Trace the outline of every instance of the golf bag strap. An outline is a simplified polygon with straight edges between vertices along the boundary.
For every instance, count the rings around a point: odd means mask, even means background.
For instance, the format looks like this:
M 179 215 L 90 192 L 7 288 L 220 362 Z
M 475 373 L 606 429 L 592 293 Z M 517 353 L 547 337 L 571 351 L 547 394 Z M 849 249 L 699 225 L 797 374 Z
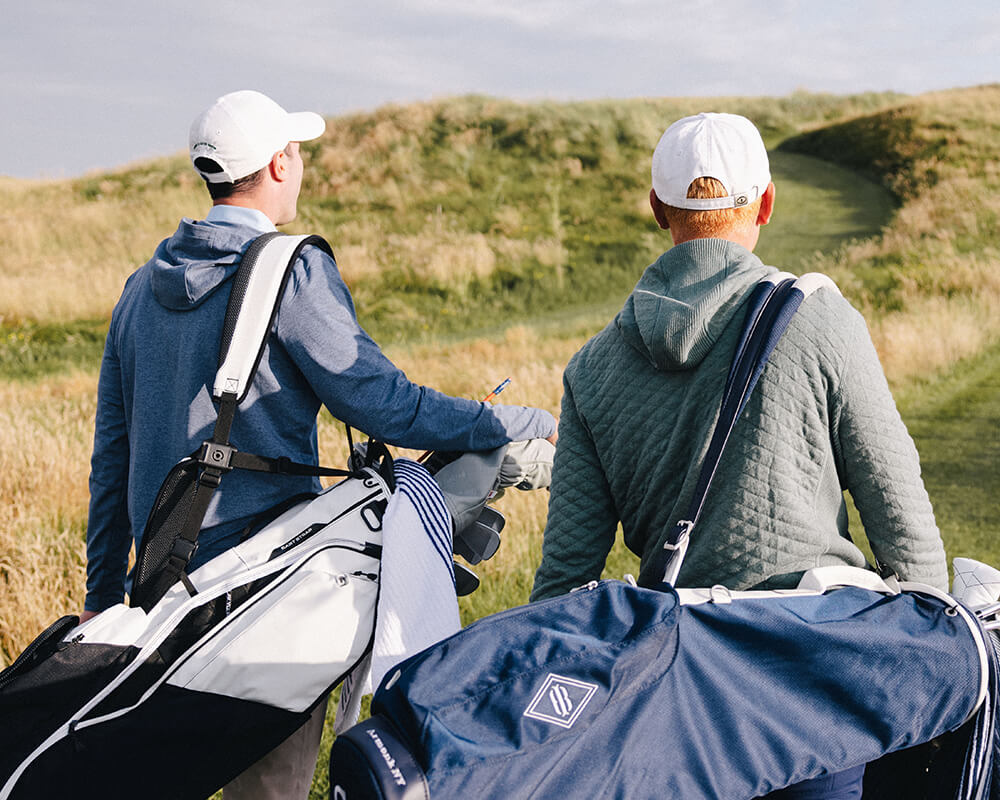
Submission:
M 300 475 L 350 475 L 350 472 L 297 463 L 285 458 L 273 459 L 236 451 L 228 442 L 237 407 L 246 396 L 255 376 L 270 332 L 273 327 L 290 272 L 304 247 L 312 244 L 332 256 L 332 248 L 319 236 L 287 236 L 274 231 L 257 237 L 246 250 L 234 277 L 220 341 L 219 363 L 212 394 L 219 404 L 219 411 L 212 438 L 204 443 L 195 456 L 200 467 L 195 494 L 181 530 L 174 543 L 164 569 L 173 578 L 182 581 L 190 593 L 195 592 L 186 575 L 187 566 L 197 549 L 197 541 L 210 501 L 224 474 L 235 468 L 272 473 Z
M 172 548 L 164 569 L 175 579 L 182 581 L 191 595 L 195 592 L 186 575 L 186 568 L 197 549 L 197 542 L 203 520 L 213 493 L 221 482 L 222 475 L 233 469 L 239 469 L 276 474 L 308 476 L 349 476 L 356 473 L 346 470 L 328 468 L 295 462 L 285 457 L 274 459 L 237 451 L 229 445 L 216 442 L 212 441 L 205 442 L 195 456 L 201 468 L 198 478 L 196 491 L 183 526 Z
M 302 250 L 308 245 L 316 246 L 332 257 L 332 249 L 323 238 L 313 235 L 289 236 L 275 232 L 262 235 L 253 241 L 244 253 L 233 282 L 220 341 L 219 364 L 213 387 L 213 397 L 220 402 L 226 393 L 235 394 L 237 405 L 244 400 L 260 362 L 267 339 L 277 315 L 282 295 L 292 269 Z
M 345 477 L 355 474 L 348 470 L 316 466 L 292 461 L 286 457 L 272 458 L 234 451 L 231 458 L 230 463 L 233 468 L 274 474 L 280 474 L 302 476 L 338 476 Z
M 839 291 L 833 281 L 820 273 L 809 273 L 797 279 L 788 273 L 779 272 L 762 280 L 752 292 L 745 320 L 726 382 L 718 418 L 689 507 L 687 518 L 677 522 L 668 535 L 662 554 L 664 563 L 662 581 L 671 585 L 675 583 L 688 547 L 691 534 L 701 516 L 707 495 L 729 438 L 772 352 L 803 300 L 816 289 L 824 287 Z

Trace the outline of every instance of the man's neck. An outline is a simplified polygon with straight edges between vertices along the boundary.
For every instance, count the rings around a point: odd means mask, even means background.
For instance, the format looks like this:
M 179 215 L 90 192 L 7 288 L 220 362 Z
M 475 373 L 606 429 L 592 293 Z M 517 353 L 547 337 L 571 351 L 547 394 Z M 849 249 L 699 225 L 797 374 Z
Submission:
M 279 215 L 276 206 L 272 203 L 268 203 L 267 199 L 251 195 L 243 196 L 237 195 L 233 197 L 225 197 L 220 200 L 216 200 L 212 205 L 221 206 L 236 206 L 240 208 L 251 208 L 258 211 L 270 220 L 275 225 L 281 224 L 278 220 Z
M 262 232 L 268 232 L 277 230 L 271 219 L 258 209 L 245 206 L 238 206 L 230 204 L 215 204 L 206 216 L 206 221 L 218 223 L 237 224 L 251 227 Z
M 759 236 L 759 227 L 755 226 L 750 230 L 729 230 L 720 232 L 716 235 L 711 237 L 696 236 L 692 235 L 676 234 L 673 228 L 669 229 L 675 246 L 681 244 L 701 238 L 711 238 L 722 239 L 733 242 L 752 252 L 756 246 Z

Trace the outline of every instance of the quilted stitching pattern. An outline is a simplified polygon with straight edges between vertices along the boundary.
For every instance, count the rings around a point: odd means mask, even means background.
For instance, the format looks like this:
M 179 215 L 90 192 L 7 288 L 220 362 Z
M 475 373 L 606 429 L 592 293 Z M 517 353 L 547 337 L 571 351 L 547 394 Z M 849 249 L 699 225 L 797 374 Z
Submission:
M 921 477 L 917 452 L 898 414 L 862 317 L 842 297 L 823 289 L 806 299 L 776 348 L 728 444 L 677 583 L 688 586 L 724 584 L 734 589 L 749 588 L 773 577 L 827 564 L 864 565 L 862 552 L 840 532 L 846 528 L 842 489 L 851 491 L 876 556 L 905 578 L 948 588 L 943 548 Z M 573 357 L 565 372 L 562 413 L 542 562 L 536 577 L 533 599 L 560 593 L 599 576 L 620 520 L 627 546 L 643 556 L 643 568 L 675 522 L 686 514 L 713 426 L 743 314 L 738 311 L 706 358 L 693 371 L 659 372 L 610 324 Z

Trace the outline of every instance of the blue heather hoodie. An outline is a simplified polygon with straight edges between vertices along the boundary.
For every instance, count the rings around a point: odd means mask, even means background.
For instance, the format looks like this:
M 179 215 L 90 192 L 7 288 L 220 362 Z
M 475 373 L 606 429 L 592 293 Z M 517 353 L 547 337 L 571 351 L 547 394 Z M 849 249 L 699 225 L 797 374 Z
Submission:
M 183 219 L 174 235 L 160 243 L 152 259 L 129 278 L 112 316 L 101 369 L 90 487 L 91 497 L 87 537 L 88 571 L 86 609 L 99 611 L 123 599 L 127 552 L 134 537 L 138 545 L 159 485 L 174 464 L 210 437 L 217 414 L 210 390 L 217 366 L 219 339 L 229 295 L 229 283 L 248 244 L 263 231 L 275 230 L 263 213 L 217 205 L 203 222 Z M 550 436 L 555 429 L 554 419 L 546 411 L 516 406 L 496 406 L 448 396 L 410 382 L 357 323 L 352 298 L 333 260 L 316 248 L 306 247 L 293 270 L 252 388 L 238 411 L 229 440 L 238 450 L 314 464 L 318 461 L 316 416 L 322 404 L 337 418 L 389 444 L 414 449 L 485 450 L 516 440 Z M 234 544 L 251 518 L 294 494 L 320 489 L 318 478 L 264 475 L 237 471 L 227 476 L 208 509 L 193 568 Z

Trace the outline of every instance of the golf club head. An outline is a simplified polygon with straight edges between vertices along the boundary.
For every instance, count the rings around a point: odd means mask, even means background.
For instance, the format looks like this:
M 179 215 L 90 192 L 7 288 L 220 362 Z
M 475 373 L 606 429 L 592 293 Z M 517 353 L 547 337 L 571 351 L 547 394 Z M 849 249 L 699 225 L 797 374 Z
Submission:
M 505 519 L 501 513 L 492 507 L 485 506 L 476 521 L 463 530 L 455 534 L 453 541 L 453 552 L 465 559 L 469 564 L 474 565 L 491 558 L 497 551 L 501 542 L 500 532 L 505 524 Z
M 482 451 L 463 453 L 439 467 L 432 474 L 442 493 L 452 519 L 454 531 L 462 531 L 477 520 L 497 484 L 501 464 L 506 450 L 505 446 L 491 451 Z M 439 459 L 444 460 L 452 454 L 434 452 L 425 463 L 435 467 Z
M 466 567 L 454 561 L 453 563 L 456 587 L 456 594 L 460 597 L 468 595 L 475 591 L 480 586 L 480 579 L 476 574 Z

